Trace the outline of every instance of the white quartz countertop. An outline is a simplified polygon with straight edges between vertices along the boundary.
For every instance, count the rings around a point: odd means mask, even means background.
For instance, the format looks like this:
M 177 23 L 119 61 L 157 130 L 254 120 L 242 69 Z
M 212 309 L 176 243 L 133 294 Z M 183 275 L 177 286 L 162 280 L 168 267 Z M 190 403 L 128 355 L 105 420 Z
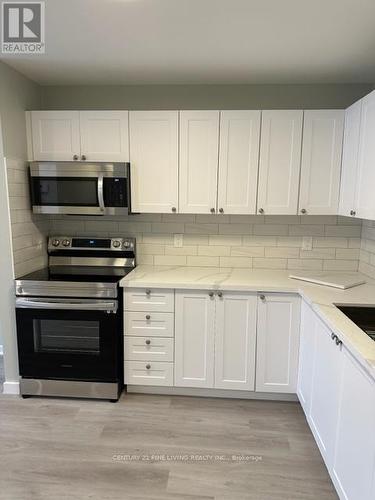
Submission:
M 120 283 L 121 287 L 144 288 L 161 288 L 236 291 L 290 292 L 300 294 L 303 299 L 308 302 L 330 329 L 340 337 L 346 347 L 370 374 L 375 378 L 375 342 L 341 312 L 335 305 L 358 305 L 375 306 L 375 281 L 359 273 L 354 273 L 359 277 L 364 278 L 367 283 L 346 290 L 342 290 L 326 286 L 309 283 L 289 278 L 290 271 L 245 269 L 226 269 L 203 267 L 186 267 L 152 266 L 140 265 L 133 271 L 123 278 Z

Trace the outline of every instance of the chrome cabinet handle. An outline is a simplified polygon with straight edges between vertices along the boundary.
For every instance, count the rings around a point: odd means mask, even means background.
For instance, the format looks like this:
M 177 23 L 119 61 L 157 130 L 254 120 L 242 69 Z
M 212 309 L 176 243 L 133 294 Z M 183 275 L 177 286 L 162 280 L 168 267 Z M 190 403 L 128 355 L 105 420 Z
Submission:
M 151 340 L 148 339 L 145 341 L 146 345 L 150 345 L 151 344 Z
M 73 154 L 73 160 L 77 161 L 79 157 L 77 157 L 79 156 L 75 154 L 74 156 Z
M 151 365 L 149 364 L 148 365 L 147 363 L 146 368 L 148 371 L 151 367 Z
M 218 297 L 221 298 L 223 297 L 223 293 L 220 291 L 218 292 L 217 293 Z
M 214 292 L 212 291 L 210 291 L 208 295 L 209 295 L 210 298 L 213 298 L 214 296 Z
M 264 296 L 266 295 L 262 294 L 259 296 L 260 300 L 264 301 L 266 297 Z
M 177 210 L 176 207 L 172 207 L 172 209 L 171 209 L 173 213 L 176 213 Z
M 151 318 L 151 316 L 147 314 L 146 316 L 146 320 L 150 320 Z
M 213 215 L 215 212 L 215 208 L 211 208 L 210 211 Z
M 146 293 L 147 296 L 150 296 L 151 292 L 151 290 L 147 289 L 145 293 Z
M 350 213 L 351 216 L 355 216 L 356 215 L 356 211 L 355 210 L 351 210 Z
M 336 336 L 335 342 L 337 346 L 338 346 L 342 345 L 342 341 Z
M 302 207 L 301 212 L 302 214 L 306 214 L 307 212 L 307 210 L 303 208 Z
M 81 160 L 85 161 L 87 158 L 85 155 L 82 155 L 81 158 Z
M 263 208 L 259 208 L 258 212 L 261 214 L 265 213 L 264 212 L 264 209 Z
M 331 333 L 331 339 L 334 341 L 337 337 L 334 333 Z
M 222 208 L 220 208 L 219 211 L 222 215 L 224 213 L 224 209 Z

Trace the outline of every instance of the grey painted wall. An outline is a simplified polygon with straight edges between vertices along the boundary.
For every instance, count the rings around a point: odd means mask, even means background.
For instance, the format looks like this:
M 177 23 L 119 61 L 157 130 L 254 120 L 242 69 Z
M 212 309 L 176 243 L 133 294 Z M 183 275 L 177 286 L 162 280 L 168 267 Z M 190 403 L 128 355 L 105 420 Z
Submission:
M 2 127 L 0 141 L 0 215 L 2 234 L 0 241 L 0 272 L 2 279 L 2 285 L 4 294 L 1 302 L 0 315 L 0 344 L 4 345 L 5 357 L 5 376 L 7 381 L 14 382 L 18 377 L 18 368 L 13 304 L 14 300 L 12 256 L 11 237 L 9 225 L 9 206 L 7 192 L 7 182 L 4 165 L 2 160 L 4 156 L 22 161 L 26 161 L 26 143 L 25 110 L 30 109 L 36 109 L 41 106 L 40 95 L 40 87 L 23 76 L 5 64 L 0 61 L 0 120 Z
M 0 61 L 0 116 L 2 121 L 3 133 L 4 152 L 6 157 L 26 159 L 26 143 L 25 110 L 34 109 L 38 109 L 41 105 L 41 94 L 39 86 L 5 64 Z
M 367 84 L 331 84 L 329 85 L 165 85 L 113 86 L 46 86 L 41 88 L 43 109 L 181 109 L 278 109 L 303 108 L 307 109 L 332 108 L 345 108 L 372 90 L 375 85 Z

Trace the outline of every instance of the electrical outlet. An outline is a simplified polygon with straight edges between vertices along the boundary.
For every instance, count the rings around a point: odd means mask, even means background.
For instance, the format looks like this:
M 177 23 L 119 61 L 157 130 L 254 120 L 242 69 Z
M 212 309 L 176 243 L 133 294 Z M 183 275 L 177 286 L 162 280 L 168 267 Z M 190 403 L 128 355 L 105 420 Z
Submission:
M 312 250 L 312 244 L 313 240 L 312 237 L 306 236 L 308 237 L 303 237 L 302 242 L 302 250 L 308 250 L 306 251 Z
M 179 248 L 183 247 L 183 234 L 174 234 L 174 247 Z

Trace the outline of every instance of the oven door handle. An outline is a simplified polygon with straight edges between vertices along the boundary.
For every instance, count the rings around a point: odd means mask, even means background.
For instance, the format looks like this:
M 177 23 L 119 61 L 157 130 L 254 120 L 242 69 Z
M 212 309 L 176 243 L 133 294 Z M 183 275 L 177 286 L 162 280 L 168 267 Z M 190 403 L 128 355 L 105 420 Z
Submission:
M 117 302 L 113 301 L 78 302 L 61 299 L 54 301 L 52 301 L 24 298 L 17 297 L 16 300 L 16 308 L 40 309 L 67 310 L 81 310 L 104 311 L 113 313 L 117 313 Z
M 100 211 L 104 213 L 105 209 L 104 200 L 104 178 L 103 174 L 99 174 L 98 178 L 97 189 L 98 200 Z

